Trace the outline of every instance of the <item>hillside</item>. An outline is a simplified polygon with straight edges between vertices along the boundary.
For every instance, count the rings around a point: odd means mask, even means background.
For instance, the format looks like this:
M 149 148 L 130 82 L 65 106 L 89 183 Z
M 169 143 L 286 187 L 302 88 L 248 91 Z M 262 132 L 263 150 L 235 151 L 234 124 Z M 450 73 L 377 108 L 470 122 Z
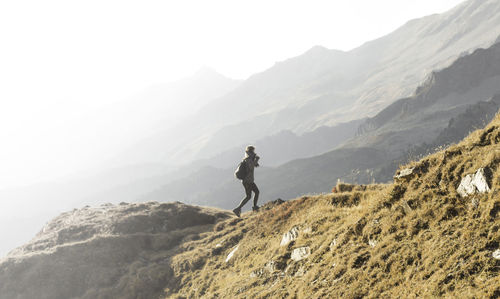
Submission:
M 260 214 L 245 214 L 236 227 L 230 225 L 234 220 L 223 221 L 217 225 L 215 231 L 198 240 L 183 244 L 184 251 L 173 259 L 175 273 L 182 281 L 178 290 L 168 290 L 168 298 L 270 298 L 278 297 L 303 298 L 307 297 L 364 298 L 425 297 L 500 298 L 500 198 L 499 194 L 500 180 L 500 115 L 495 120 L 483 130 L 476 131 L 459 144 L 403 167 L 401 176 L 394 184 L 360 186 L 338 185 L 338 193 L 303 197 L 289 202 L 269 204 Z M 475 173 L 483 168 L 489 189 L 481 194 L 475 186 L 472 190 L 473 194 L 463 197 L 459 193 L 459 185 L 467 175 Z M 199 266 L 182 270 L 179 264 L 202 260 Z M 216 252 L 217 244 L 221 244 L 225 250 Z
M 256 175 L 257 182 L 262 192 L 262 201 L 273 200 L 277 198 L 293 198 L 305 193 L 326 192 L 331 189 L 331 183 L 340 180 L 359 183 L 384 182 L 390 180 L 398 165 L 407 163 L 408 159 L 414 159 L 433 152 L 437 149 L 461 140 L 470 132 L 483 126 L 490 121 L 500 106 L 500 42 L 486 49 L 479 49 L 458 59 L 448 67 L 438 71 L 431 72 L 427 78 L 414 92 L 412 96 L 400 99 L 360 125 L 357 136 L 349 139 L 335 149 L 313 157 L 294 160 L 273 168 L 261 168 Z M 232 207 L 241 195 L 241 187 L 232 175 L 234 169 L 222 169 L 216 165 L 211 172 L 206 168 L 193 174 L 186 178 L 179 178 L 140 198 L 144 200 L 161 200 L 165 198 L 187 202 L 192 204 L 213 205 L 228 209 Z M 267 166 L 267 157 L 261 153 L 261 165 Z
M 0 298 L 209 298 L 340 297 L 345 298 L 424 297 L 499 298 L 500 294 L 500 188 L 500 114 L 485 128 L 474 132 L 460 143 L 402 167 L 397 173 L 394 183 L 383 185 L 359 185 L 337 184 L 335 193 L 301 197 L 287 202 L 277 200 L 264 205 L 259 213 L 244 213 L 240 219 L 220 210 L 188 206 L 180 203 L 161 204 L 153 203 L 106 205 L 96 208 L 87 207 L 62 214 L 51 222 L 29 243 L 12 252 L 0 262 Z
M 215 223 L 230 216 L 229 212 L 214 209 L 189 206 L 179 203 L 152 203 L 130 204 L 122 203 L 118 205 L 103 205 L 99 207 L 86 207 L 61 214 L 46 225 L 32 241 L 9 253 L 7 258 L 0 260 L 0 299 L 23 298 L 29 299 L 88 298 L 157 298 L 167 285 L 176 283 L 169 261 L 179 244 L 199 238 L 200 233 L 211 231 Z

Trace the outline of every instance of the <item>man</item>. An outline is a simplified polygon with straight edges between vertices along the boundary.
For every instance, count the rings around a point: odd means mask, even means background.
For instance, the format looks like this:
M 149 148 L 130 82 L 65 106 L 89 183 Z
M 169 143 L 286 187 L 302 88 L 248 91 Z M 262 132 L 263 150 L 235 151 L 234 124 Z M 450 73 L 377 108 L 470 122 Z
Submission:
M 251 199 L 252 191 L 254 192 L 253 211 L 258 211 L 259 207 L 257 205 L 259 194 L 259 190 L 257 186 L 254 181 L 254 168 L 259 167 L 258 160 L 261 158 L 255 154 L 255 147 L 251 145 L 246 147 L 245 153 L 245 157 L 243 161 L 246 164 L 247 170 L 246 176 L 243 178 L 242 183 L 244 187 L 246 193 L 246 197 L 241 201 L 238 207 L 233 210 L 233 211 L 239 218 L 241 213 L 241 208 Z

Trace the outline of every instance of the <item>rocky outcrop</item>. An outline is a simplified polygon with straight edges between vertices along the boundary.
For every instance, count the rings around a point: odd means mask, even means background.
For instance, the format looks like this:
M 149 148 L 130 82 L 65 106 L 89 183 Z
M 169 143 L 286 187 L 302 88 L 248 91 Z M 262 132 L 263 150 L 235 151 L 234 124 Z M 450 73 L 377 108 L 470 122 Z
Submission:
M 462 179 L 458 188 L 457 187 L 457 192 L 463 197 L 471 195 L 475 193 L 482 193 L 489 192 L 490 188 L 486 177 L 484 168 L 479 168 L 475 174 L 471 174 L 467 175 Z
M 415 168 L 413 167 L 411 168 L 406 168 L 400 171 L 394 176 L 394 180 L 408 180 L 412 178 L 415 175 L 414 170 Z
M 305 259 L 310 256 L 311 252 L 310 247 L 301 247 L 293 250 L 291 254 L 291 258 L 292 260 L 297 262 L 298 261 Z
M 196 207 L 178 203 L 164 203 L 151 202 L 136 204 L 105 205 L 98 207 L 87 207 L 65 213 L 48 223 L 38 235 L 29 243 L 13 251 L 4 259 L 0 261 L 0 299 L 25 299 L 106 298 L 155 298 L 161 295 L 164 289 L 175 282 L 169 260 L 177 247 L 184 242 L 198 238 L 199 234 L 211 229 L 215 223 L 231 216 L 228 212 L 216 209 Z
M 287 232 L 283 234 L 283 236 L 281 241 L 280 246 L 286 246 L 290 243 L 298 238 L 299 232 L 299 227 L 297 226 L 295 226 Z

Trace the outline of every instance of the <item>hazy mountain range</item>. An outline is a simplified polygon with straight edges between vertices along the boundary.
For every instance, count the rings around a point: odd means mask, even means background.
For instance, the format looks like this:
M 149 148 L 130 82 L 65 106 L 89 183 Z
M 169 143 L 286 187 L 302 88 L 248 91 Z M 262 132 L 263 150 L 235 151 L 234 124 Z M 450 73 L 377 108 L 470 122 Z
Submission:
M 116 152 L 110 152 L 109 148 L 119 149 L 134 143 L 140 138 L 154 134 L 161 128 L 172 126 L 178 120 L 195 113 L 199 107 L 237 87 L 241 81 L 229 79 L 208 68 L 203 68 L 190 77 L 171 83 L 153 86 L 131 97 L 125 101 L 105 107 L 84 119 L 84 126 L 74 130 L 72 138 L 86 140 L 86 147 L 106 149 L 100 153 L 102 157 L 111 157 L 104 167 L 97 162 L 89 163 L 89 171 L 81 171 L 65 179 L 52 182 L 0 190 L 0 234 L 3 238 L 0 248 L 1 256 L 16 245 L 29 240 L 39 227 L 49 219 L 66 210 L 88 204 L 94 204 L 104 201 L 132 201 L 147 190 L 153 190 L 167 180 L 169 172 L 173 179 L 182 172 L 171 173 L 175 168 L 164 163 L 147 163 L 135 164 L 131 161 L 115 160 Z M 10 223 L 20 223 L 18 229 L 10 230 Z M 175 101 L 180 101 L 183 105 L 177 105 Z M 103 140 L 101 136 L 108 136 L 107 140 Z M 96 137 L 87 138 L 88 134 Z
M 496 94 L 496 46 L 489 48 L 500 35 L 500 2 L 490 0 L 469 0 L 444 14 L 434 15 L 411 21 L 392 33 L 347 52 L 332 50 L 317 46 L 300 56 L 282 62 L 242 82 L 228 79 L 206 69 L 191 78 L 173 85 L 152 87 L 128 101 L 101 112 L 96 118 L 104 124 L 107 116 L 117 123 L 107 129 L 110 136 L 122 138 L 124 146 L 110 156 L 106 170 L 98 169 L 62 182 L 0 191 L 0 198 L 5 198 L 4 213 L 1 235 L 8 235 L 8 223 L 21 220 L 12 216 L 23 209 L 27 202 L 38 202 L 32 210 L 24 212 L 22 217 L 37 220 L 25 221 L 26 229 L 16 232 L 16 241 L 11 244 L 3 243 L 4 251 L 32 235 L 45 219 L 65 209 L 86 204 L 152 199 L 164 201 L 179 200 L 184 202 L 226 207 L 234 205 L 242 195 L 241 185 L 233 178 L 234 167 L 241 158 L 244 144 L 254 143 L 262 157 L 263 168 L 258 170 L 257 178 L 265 200 L 291 197 L 304 192 L 327 192 L 338 178 L 348 181 L 386 180 L 392 173 L 395 161 L 405 158 L 417 149 L 420 153 L 440 144 L 436 142 L 444 132 L 467 131 L 463 114 L 481 101 L 478 107 L 492 107 L 496 101 L 486 102 Z M 176 111 L 172 101 L 162 101 L 168 97 L 188 102 L 194 111 Z M 453 83 L 463 77 L 471 80 L 461 84 L 457 90 Z M 100 130 L 100 122 L 90 124 Z M 414 115 L 404 114 L 408 107 Z M 490 49 L 473 52 L 481 47 Z M 130 124 L 125 129 L 120 123 Z
M 469 132 L 486 124 L 494 117 L 500 106 L 500 42 L 487 49 L 479 49 L 470 54 L 460 58 L 447 68 L 431 73 L 425 82 L 417 88 L 413 96 L 398 100 L 359 126 L 357 136 L 350 139 L 334 150 L 318 156 L 291 161 L 275 168 L 259 168 L 256 177 L 265 201 L 280 198 L 292 198 L 308 193 L 329 192 L 338 180 L 360 183 L 383 182 L 390 180 L 398 166 L 464 138 Z M 233 168 L 221 169 L 207 167 L 188 177 L 171 182 L 140 200 L 159 200 L 169 198 L 195 204 L 214 205 L 228 209 L 234 207 L 242 193 L 242 188 L 232 177 Z
M 331 50 L 318 46 L 299 56 L 279 63 L 264 72 L 252 76 L 231 92 L 211 102 L 200 110 L 196 115 L 173 128 L 146 139 L 124 153 L 124 158 L 141 152 L 143 161 L 161 161 L 171 164 L 189 162 L 199 158 L 209 158 L 236 145 L 251 142 L 284 130 L 290 130 L 297 133 L 307 132 L 324 125 L 332 125 L 374 115 L 397 99 L 410 95 L 431 71 L 448 66 L 458 57 L 470 52 L 476 48 L 490 46 L 500 34 L 500 3 L 496 1 L 472 0 L 464 3 L 444 14 L 434 15 L 411 21 L 389 35 L 367 43 L 349 52 Z

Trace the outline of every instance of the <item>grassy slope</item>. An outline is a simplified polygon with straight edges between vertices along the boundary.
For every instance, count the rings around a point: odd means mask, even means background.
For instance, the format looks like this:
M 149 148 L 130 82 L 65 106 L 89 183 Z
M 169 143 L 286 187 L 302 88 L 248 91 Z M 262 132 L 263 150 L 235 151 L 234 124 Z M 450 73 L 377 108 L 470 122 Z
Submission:
M 242 219 L 233 218 L 219 223 L 212 232 L 203 234 L 201 239 L 185 243 L 171 261 L 174 274 L 180 280 L 179 288 L 166 289 L 167 297 L 246 298 L 287 297 L 295 298 L 340 297 L 346 298 L 411 297 L 485 297 L 498 298 L 500 294 L 500 261 L 493 258 L 491 253 L 500 247 L 500 167 L 500 116 L 497 116 L 485 129 L 474 132 L 461 143 L 411 164 L 420 172 L 409 180 L 386 185 L 357 186 L 353 191 L 298 198 L 279 205 L 270 203 L 258 214 L 244 214 Z M 487 167 L 491 170 L 490 181 L 492 192 L 461 198 L 456 191 L 462 177 L 481 167 Z M 287 246 L 280 247 L 281 235 L 297 224 L 301 227 L 298 239 Z M 309 245 L 312 254 L 306 259 L 294 263 L 290 258 L 292 249 Z M 225 262 L 226 257 L 237 244 L 239 248 L 231 261 Z M 269 261 L 274 261 L 274 267 L 265 267 Z

